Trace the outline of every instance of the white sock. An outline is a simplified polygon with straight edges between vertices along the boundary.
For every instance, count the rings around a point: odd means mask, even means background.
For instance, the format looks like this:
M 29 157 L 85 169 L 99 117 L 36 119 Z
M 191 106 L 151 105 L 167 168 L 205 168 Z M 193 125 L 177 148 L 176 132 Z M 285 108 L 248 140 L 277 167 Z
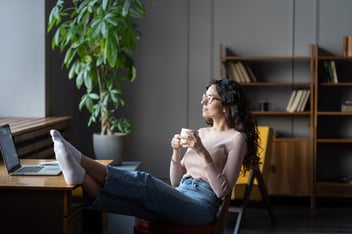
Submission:
M 79 163 L 80 163 L 82 155 L 80 151 L 79 151 L 72 145 L 64 139 L 64 138 L 59 131 L 53 129 L 49 131 L 51 132 L 50 133 L 54 142 L 57 141 L 62 141 L 65 147 L 68 154 L 72 157 Z
M 61 169 L 63 173 L 66 183 L 71 185 L 80 184 L 82 183 L 84 178 L 85 172 L 84 168 L 80 166 L 80 165 L 67 151 L 65 147 L 65 144 L 61 141 L 54 141 L 54 150 L 56 158 L 59 163 Z
M 83 167 L 82 168 L 80 164 L 75 157 L 77 157 L 77 150 L 70 144 L 61 137 L 58 137 L 62 134 L 56 135 L 54 131 L 51 131 L 52 137 L 53 135 L 52 139 L 54 143 L 54 150 L 56 158 L 59 163 L 61 169 L 63 173 L 66 183 L 71 185 L 80 184 L 82 183 L 85 175 L 85 171 Z M 75 155 L 71 155 L 71 151 L 73 151 Z M 81 154 L 79 153 L 79 161 L 81 158 Z

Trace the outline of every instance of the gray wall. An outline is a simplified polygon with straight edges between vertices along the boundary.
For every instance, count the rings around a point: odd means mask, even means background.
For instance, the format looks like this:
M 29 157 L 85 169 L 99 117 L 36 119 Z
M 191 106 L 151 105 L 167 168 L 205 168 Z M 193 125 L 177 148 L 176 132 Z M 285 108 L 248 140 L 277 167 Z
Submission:
M 198 128 L 205 125 L 201 116 L 200 98 L 209 79 L 219 76 L 219 58 L 218 47 L 221 42 L 242 55 L 308 55 L 309 44 L 316 43 L 336 54 L 342 54 L 342 38 L 346 35 L 352 35 L 352 13 L 352 1 L 347 0 L 184 0 L 145 0 L 148 16 L 139 23 L 143 34 L 139 44 L 139 49 L 135 56 L 138 72 L 138 78 L 134 83 L 126 87 L 125 93 L 128 105 L 126 115 L 133 121 L 136 131 L 129 137 L 128 160 L 139 160 L 143 162 L 143 169 L 161 177 L 167 177 L 171 151 L 170 144 L 171 137 L 182 127 Z M 92 155 L 91 135 L 98 127 L 87 128 L 87 113 L 78 111 L 79 92 L 75 89 L 73 82 L 67 80 L 65 72 L 61 70 L 60 54 L 46 46 L 46 96 L 47 106 L 45 111 L 47 115 L 72 115 L 74 120 L 74 144 L 87 154 Z M 9 104 L 14 108 L 20 107 L 18 100 Z M 35 60 L 28 60 L 33 66 L 38 66 Z M 56 0 L 49 0 L 45 2 L 50 6 Z M 42 84 L 37 87 L 40 92 Z M 38 103 L 41 109 L 41 99 Z

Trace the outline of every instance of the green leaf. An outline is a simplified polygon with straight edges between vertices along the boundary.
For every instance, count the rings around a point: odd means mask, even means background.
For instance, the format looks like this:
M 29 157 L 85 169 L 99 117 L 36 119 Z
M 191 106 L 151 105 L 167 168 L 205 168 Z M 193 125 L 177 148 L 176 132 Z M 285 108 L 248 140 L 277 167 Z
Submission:
M 69 48 L 66 53 L 64 59 L 64 64 L 65 62 L 67 69 L 69 65 L 69 61 L 72 60 L 72 56 L 73 52 L 72 48 Z
M 130 8 L 131 2 L 131 0 L 126 0 L 124 3 L 122 11 L 122 16 L 125 17 L 127 16 Z
M 109 0 L 103 0 L 102 3 L 102 7 L 105 11 L 107 9 L 108 1 Z
M 59 46 L 60 31 L 60 29 L 56 30 L 56 31 L 52 40 L 52 49 L 54 49 L 58 44 Z
M 69 79 L 70 79 L 74 78 L 76 74 L 75 70 L 76 70 L 77 63 L 74 63 L 69 70 L 69 74 L 68 75 Z
M 97 100 L 99 99 L 99 95 L 95 93 L 90 93 L 88 94 L 89 98 L 96 100 Z

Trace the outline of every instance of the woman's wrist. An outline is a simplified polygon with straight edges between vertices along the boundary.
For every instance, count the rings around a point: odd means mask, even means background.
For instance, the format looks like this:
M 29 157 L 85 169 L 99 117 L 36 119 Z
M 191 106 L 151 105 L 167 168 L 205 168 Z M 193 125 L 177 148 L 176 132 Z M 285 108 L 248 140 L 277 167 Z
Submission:
M 181 160 L 181 154 L 180 150 L 176 149 L 173 149 L 173 153 L 171 159 L 172 162 L 180 162 Z

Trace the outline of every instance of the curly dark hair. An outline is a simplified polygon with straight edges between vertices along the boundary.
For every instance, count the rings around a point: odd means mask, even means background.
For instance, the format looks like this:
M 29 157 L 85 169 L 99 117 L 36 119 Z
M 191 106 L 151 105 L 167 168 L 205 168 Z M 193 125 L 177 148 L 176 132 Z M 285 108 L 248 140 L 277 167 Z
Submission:
M 246 135 L 247 148 L 247 152 L 244 158 L 243 165 L 243 172 L 244 174 L 248 171 L 253 168 L 258 167 L 260 159 L 258 155 L 259 139 L 259 135 L 256 121 L 252 115 L 250 111 L 250 102 L 241 86 L 238 82 L 225 78 L 223 79 L 212 79 L 209 84 L 206 88 L 207 89 L 212 85 L 216 85 L 216 89 L 221 98 L 222 103 L 226 109 L 226 112 L 225 112 L 227 124 L 232 128 Z M 209 126 L 213 126 L 213 119 L 206 119 L 205 121 Z

